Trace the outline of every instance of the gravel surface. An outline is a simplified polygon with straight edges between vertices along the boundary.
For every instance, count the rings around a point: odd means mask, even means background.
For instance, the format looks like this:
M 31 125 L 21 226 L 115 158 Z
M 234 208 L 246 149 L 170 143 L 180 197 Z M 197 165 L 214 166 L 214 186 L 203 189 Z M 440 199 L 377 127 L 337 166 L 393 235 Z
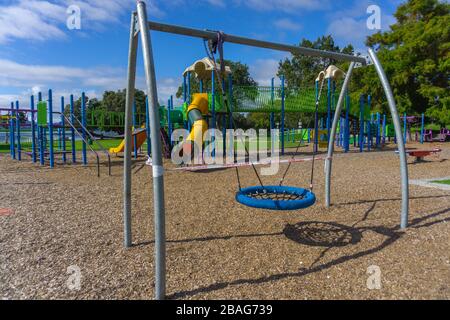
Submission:
M 399 160 L 392 147 L 380 152 L 337 154 L 333 162 L 332 195 L 333 206 L 327 210 L 324 205 L 324 185 L 323 162 L 318 160 L 315 169 L 315 191 L 318 201 L 313 207 L 288 213 L 247 208 L 233 201 L 237 186 L 234 168 L 210 172 L 167 172 L 165 180 L 167 248 L 167 295 L 172 299 L 450 299 L 450 191 L 410 185 L 410 227 L 406 230 L 399 230 L 401 198 Z M 19 163 L 2 154 L 0 158 L 0 209 L 12 209 L 0 217 L 0 299 L 152 299 L 154 292 L 152 183 L 150 167 L 143 167 L 144 157 L 136 161 L 133 179 L 133 248 L 123 248 L 122 199 L 122 158 L 114 158 L 112 177 L 107 176 L 107 169 L 103 166 L 101 178 L 97 178 L 95 166 L 59 165 L 53 170 L 26 161 Z M 447 143 L 440 155 L 428 157 L 426 162 L 416 164 L 409 158 L 410 179 L 440 178 L 450 175 L 450 147 Z M 311 163 L 294 163 L 284 184 L 305 187 L 309 185 Z M 243 186 L 258 185 L 251 168 L 241 168 L 240 173 Z M 381 289 L 369 289 L 371 283 L 371 270 L 380 271 Z M 262 177 L 265 184 L 276 184 L 282 174 L 281 169 L 279 175 Z M 78 289 L 73 280 L 79 270 L 81 281 Z M 418 144 L 407 147 L 425 148 Z

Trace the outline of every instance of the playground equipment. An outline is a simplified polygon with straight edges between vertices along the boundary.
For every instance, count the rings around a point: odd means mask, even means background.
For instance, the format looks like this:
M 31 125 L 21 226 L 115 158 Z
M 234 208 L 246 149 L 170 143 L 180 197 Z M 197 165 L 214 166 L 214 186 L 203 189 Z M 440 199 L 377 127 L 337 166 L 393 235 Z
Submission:
M 87 148 L 95 155 L 97 164 L 97 175 L 100 176 L 100 157 L 98 152 L 92 148 L 91 143 L 96 144 L 100 152 L 105 153 L 108 159 L 107 165 L 109 174 L 111 174 L 111 161 L 108 153 L 98 141 L 92 135 L 87 128 L 86 115 L 86 103 L 85 94 L 82 92 L 81 115 L 81 122 L 74 114 L 74 102 L 73 95 L 70 96 L 70 114 L 68 118 L 65 114 L 65 106 L 64 97 L 61 97 L 61 112 L 53 110 L 53 97 L 52 90 L 49 88 L 47 101 L 43 101 L 42 93 L 38 93 L 38 102 L 35 106 L 35 97 L 31 95 L 29 109 L 20 108 L 18 101 L 11 103 L 11 108 L 0 108 L 0 113 L 5 112 L 9 114 L 1 117 L 10 121 L 6 123 L 2 123 L 2 127 L 6 127 L 9 131 L 9 145 L 11 158 L 21 161 L 23 153 L 30 156 L 33 163 L 37 163 L 38 159 L 41 165 L 45 165 L 46 161 L 49 163 L 50 168 L 55 168 L 55 155 L 61 155 L 61 160 L 65 165 L 68 161 L 68 154 L 72 154 L 72 163 L 77 163 L 76 150 L 76 141 L 82 141 L 82 161 L 83 165 L 87 165 L 88 161 L 87 154 Z M 71 150 L 67 150 L 67 139 L 70 143 Z M 60 118 L 59 122 L 54 121 L 55 116 Z M 70 130 L 70 134 L 67 135 L 66 129 Z
M 427 142 L 445 142 L 450 141 L 450 130 L 443 127 L 435 137 L 433 137 L 433 132 L 430 128 L 429 130 L 424 132 L 423 137 L 424 135 L 424 141 Z
M 433 148 L 435 149 L 427 150 L 413 150 L 415 149 L 408 150 L 407 148 L 406 153 L 410 156 L 415 157 L 415 162 L 422 162 L 424 161 L 424 157 L 434 154 L 437 154 L 441 152 L 442 150 L 438 148 Z M 395 152 L 398 153 L 398 151 Z
M 296 210 L 306 208 L 313 205 L 316 200 L 315 194 L 306 189 L 282 186 L 256 186 L 241 189 L 236 195 L 236 200 L 240 203 L 250 207 L 275 210 Z
M 326 149 L 328 144 L 331 120 L 334 115 L 336 104 L 335 93 L 340 87 L 338 82 L 345 73 L 333 65 L 322 71 L 316 80 L 315 85 L 300 87 L 285 84 L 284 76 L 280 76 L 280 86 L 274 86 L 275 78 L 271 78 L 271 86 L 246 86 L 232 85 L 231 74 L 226 73 L 228 79 L 227 98 L 231 111 L 225 110 L 223 96 L 214 89 L 218 86 L 211 82 L 211 87 L 207 89 L 207 83 L 215 77 L 210 57 L 197 61 L 183 72 L 183 95 L 185 104 L 184 115 L 193 97 L 191 86 L 192 76 L 198 77 L 195 71 L 197 68 L 206 79 L 199 79 L 200 93 L 208 92 L 209 110 L 203 116 L 208 124 L 208 128 L 222 127 L 222 136 L 226 137 L 226 128 L 233 129 L 231 118 L 233 113 L 267 113 L 270 117 L 270 130 L 280 130 L 281 155 L 285 152 L 286 142 L 295 142 L 296 136 L 300 136 L 308 143 L 315 139 L 315 130 L 310 128 L 301 129 L 287 129 L 285 125 L 285 116 L 290 113 L 315 113 L 314 103 L 318 93 L 318 79 L 323 76 L 326 80 L 326 93 L 319 101 L 318 111 L 319 115 L 318 144 L 317 148 Z M 345 111 L 340 115 L 336 135 L 336 146 L 342 148 L 344 152 L 349 152 L 352 145 L 361 152 L 381 149 L 388 139 L 395 138 L 394 126 L 387 123 L 387 118 L 385 114 L 371 113 L 371 95 L 361 95 L 358 101 L 351 99 L 347 90 L 345 94 Z M 275 125 L 275 117 L 276 113 L 280 114 L 280 122 Z M 352 113 L 356 108 L 359 104 L 359 112 Z M 228 146 L 224 145 L 224 155 Z M 188 122 L 185 127 L 191 129 Z M 205 62 L 206 66 L 198 67 Z M 217 64 L 219 70 L 221 65 Z M 222 118 L 218 119 L 219 114 Z
M 146 87 L 149 97 L 150 128 L 152 141 L 152 159 L 155 229 L 155 297 L 162 300 L 165 296 L 165 258 L 166 254 L 165 239 L 164 177 L 164 172 L 161 149 L 161 140 L 159 136 L 160 120 L 156 107 L 158 102 L 154 60 L 150 34 L 150 30 L 194 37 L 209 41 L 216 45 L 222 60 L 223 56 L 223 43 L 225 42 L 290 52 L 303 55 L 324 57 L 351 62 L 343 84 L 332 123 L 329 138 L 327 158 L 325 162 L 325 198 L 326 206 L 330 207 L 331 173 L 335 138 L 340 114 L 352 72 L 356 63 L 367 64 L 364 58 L 335 52 L 331 52 L 276 43 L 229 35 L 222 32 L 207 31 L 153 22 L 148 22 L 146 6 L 143 1 L 137 1 L 137 12 L 133 12 L 131 16 L 127 90 L 125 124 L 124 190 L 124 243 L 127 247 L 131 246 L 131 170 L 132 108 L 136 76 L 136 65 L 138 41 L 140 35 L 142 43 L 146 80 Z M 401 227 L 406 228 L 408 220 L 408 201 L 409 197 L 407 164 L 405 150 L 400 121 L 391 89 L 383 69 L 374 51 L 369 48 L 369 55 L 381 81 L 386 95 L 394 123 L 400 158 L 402 190 L 402 204 Z
M 131 134 L 133 135 L 132 148 L 135 149 L 139 149 L 145 142 L 147 138 L 146 129 L 144 128 L 145 129 L 140 129 L 136 130 Z M 118 147 L 108 149 L 111 154 L 115 154 L 123 152 L 125 148 L 125 140 L 122 140 Z M 135 148 L 135 144 L 136 144 L 136 148 Z
M 200 93 L 198 94 L 194 94 L 193 100 L 187 110 L 187 115 L 189 123 L 191 130 L 186 142 L 183 147 L 183 153 L 186 154 L 192 155 L 192 151 L 195 146 L 203 146 L 203 137 L 208 128 L 208 124 L 204 118 L 208 112 L 208 94 Z
M 310 181 L 310 190 L 294 187 L 282 186 L 284 180 L 291 166 L 292 162 L 289 163 L 282 177 L 278 186 L 264 186 L 256 170 L 255 171 L 261 186 L 241 188 L 240 180 L 238 171 L 237 171 L 239 190 L 236 195 L 236 201 L 249 207 L 262 208 L 276 210 L 296 210 L 306 208 L 313 205 L 316 200 L 315 194 L 313 193 L 314 179 L 314 166 L 319 138 L 318 121 L 318 110 L 324 82 L 326 78 L 326 74 L 320 73 L 317 81 L 320 81 L 320 88 L 316 97 L 315 108 L 314 132 L 315 132 Z M 301 144 L 301 140 L 294 154 L 291 160 L 294 160 L 295 156 Z

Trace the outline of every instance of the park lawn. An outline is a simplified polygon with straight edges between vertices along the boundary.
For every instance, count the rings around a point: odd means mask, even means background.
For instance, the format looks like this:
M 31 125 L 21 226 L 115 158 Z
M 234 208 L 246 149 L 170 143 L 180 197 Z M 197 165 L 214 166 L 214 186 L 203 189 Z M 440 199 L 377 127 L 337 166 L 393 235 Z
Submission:
M 111 147 L 117 147 L 121 143 L 122 139 L 105 139 L 103 140 L 96 140 L 102 145 L 104 149 L 108 151 Z M 300 135 L 296 134 L 296 142 L 289 141 L 285 136 L 285 148 L 296 148 L 299 144 Z M 262 147 L 262 145 L 260 146 L 261 141 L 259 139 L 255 147 L 255 141 L 249 142 L 247 139 L 245 142 L 247 149 L 251 149 L 250 146 L 254 149 L 257 147 Z M 0 153 L 9 153 L 9 144 L 0 143 Z M 75 141 L 75 151 L 82 151 L 82 141 Z M 31 150 L 31 143 L 22 143 L 22 150 Z M 70 141 L 66 141 L 66 151 L 72 151 L 72 145 Z M 101 150 L 97 143 L 92 143 L 91 146 L 95 151 Z M 267 150 L 271 150 L 271 142 L 269 137 L 266 141 Z M 54 150 L 59 151 L 60 149 L 58 141 L 54 141 Z M 242 142 L 236 138 L 234 142 L 235 142 L 235 147 L 242 146 Z M 142 147 L 143 150 L 146 150 L 146 142 Z M 301 143 L 303 146 L 307 143 L 305 141 Z M 221 145 L 221 141 L 219 139 L 218 143 Z M 86 150 L 90 151 L 89 146 Z M 279 143 L 279 147 L 281 148 L 281 143 Z
M 433 183 L 437 183 L 441 184 L 450 185 L 450 179 L 446 180 L 439 180 L 433 181 Z
M 107 152 L 111 147 L 116 147 L 121 143 L 122 139 L 106 139 L 104 140 L 99 140 L 100 143 Z M 9 148 L 9 144 L 0 143 L 0 153 L 9 153 L 10 149 Z M 78 151 L 82 151 L 82 141 L 76 141 L 75 144 L 75 150 Z M 31 144 L 27 143 L 23 143 L 25 144 L 22 144 L 22 150 L 31 150 Z M 96 143 L 92 143 L 91 145 L 92 149 L 96 151 L 100 150 L 100 146 Z M 72 150 L 72 146 L 71 142 L 67 141 L 66 142 L 66 148 L 67 152 Z M 54 144 L 54 148 L 55 152 L 60 150 L 59 145 L 57 141 L 55 141 Z M 89 147 L 87 147 L 87 150 L 90 151 Z

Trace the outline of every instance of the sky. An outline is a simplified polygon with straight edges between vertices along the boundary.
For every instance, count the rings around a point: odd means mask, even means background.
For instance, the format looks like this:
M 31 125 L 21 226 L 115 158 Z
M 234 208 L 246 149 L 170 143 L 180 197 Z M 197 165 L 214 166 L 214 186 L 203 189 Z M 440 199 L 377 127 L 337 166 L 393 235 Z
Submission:
M 30 95 L 42 91 L 45 98 L 49 88 L 53 90 L 55 100 L 73 94 L 78 98 L 83 91 L 91 98 L 101 98 L 104 91 L 123 89 L 126 84 L 128 45 L 131 13 L 136 7 L 136 0 L 54 0 L 50 1 L 26 0 L 0 0 L 0 107 L 8 107 L 11 101 L 19 100 L 23 108 L 29 108 Z M 270 41 L 297 44 L 304 38 L 314 40 L 319 36 L 331 34 L 341 47 L 351 43 L 358 52 L 366 53 L 364 42 L 366 36 L 378 31 L 367 29 L 366 22 L 369 16 L 366 9 L 371 5 L 378 5 L 381 10 L 381 30 L 388 30 L 390 25 L 396 21 L 392 14 L 402 1 L 396 0 L 212 0 L 146 0 L 149 20 L 203 29 L 220 30 L 226 33 Z M 158 99 L 163 103 L 175 92 L 182 81 L 182 74 L 185 68 L 206 55 L 202 40 L 151 31 L 158 86 Z M 267 85 L 276 74 L 279 60 L 290 56 L 286 53 L 225 43 L 225 58 L 242 62 L 249 66 L 252 77 L 261 85 Z M 67 28 L 68 9 L 72 4 L 79 8 L 80 18 L 80 29 Z M 145 85 L 141 46 L 138 48 L 138 63 L 137 88 L 144 89 Z

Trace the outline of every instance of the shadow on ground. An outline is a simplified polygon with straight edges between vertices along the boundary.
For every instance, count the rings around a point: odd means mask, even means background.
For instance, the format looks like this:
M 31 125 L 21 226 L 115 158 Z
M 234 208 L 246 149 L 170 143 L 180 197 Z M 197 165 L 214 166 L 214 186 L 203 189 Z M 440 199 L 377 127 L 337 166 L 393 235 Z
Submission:
M 380 199 L 368 201 L 360 201 L 355 203 L 373 203 L 363 214 L 361 220 L 349 226 L 331 222 L 326 222 L 312 221 L 286 225 L 282 232 L 261 234 L 250 234 L 223 236 L 215 236 L 198 238 L 175 240 L 168 240 L 167 243 L 182 243 L 200 241 L 226 240 L 236 238 L 247 238 L 273 236 L 283 236 L 299 244 L 324 248 L 315 261 L 308 267 L 303 268 L 296 272 L 290 272 L 280 273 L 258 278 L 237 279 L 232 281 L 213 283 L 207 286 L 201 287 L 195 289 L 176 292 L 166 297 L 169 299 L 184 299 L 198 294 L 211 292 L 225 288 L 229 286 L 248 284 L 259 284 L 266 283 L 292 277 L 300 277 L 325 270 L 337 265 L 369 255 L 373 254 L 382 250 L 389 246 L 401 238 L 404 233 L 400 228 L 400 224 L 393 227 L 377 226 L 369 226 L 357 227 L 358 224 L 368 219 L 369 215 L 374 209 L 377 202 L 386 201 L 401 201 L 398 198 L 394 199 Z M 358 244 L 361 240 L 365 232 L 374 232 L 381 235 L 386 239 L 376 246 L 356 253 L 339 257 L 327 262 L 320 264 L 320 261 L 326 254 L 332 248 Z M 450 207 L 428 215 L 410 220 L 409 228 L 419 229 L 445 222 L 450 220 Z M 152 240 L 138 245 L 144 245 L 153 244 Z M 435 198 L 450 197 L 450 195 L 444 195 L 442 196 L 435 196 Z M 410 199 L 431 198 L 429 197 L 413 197 Z

